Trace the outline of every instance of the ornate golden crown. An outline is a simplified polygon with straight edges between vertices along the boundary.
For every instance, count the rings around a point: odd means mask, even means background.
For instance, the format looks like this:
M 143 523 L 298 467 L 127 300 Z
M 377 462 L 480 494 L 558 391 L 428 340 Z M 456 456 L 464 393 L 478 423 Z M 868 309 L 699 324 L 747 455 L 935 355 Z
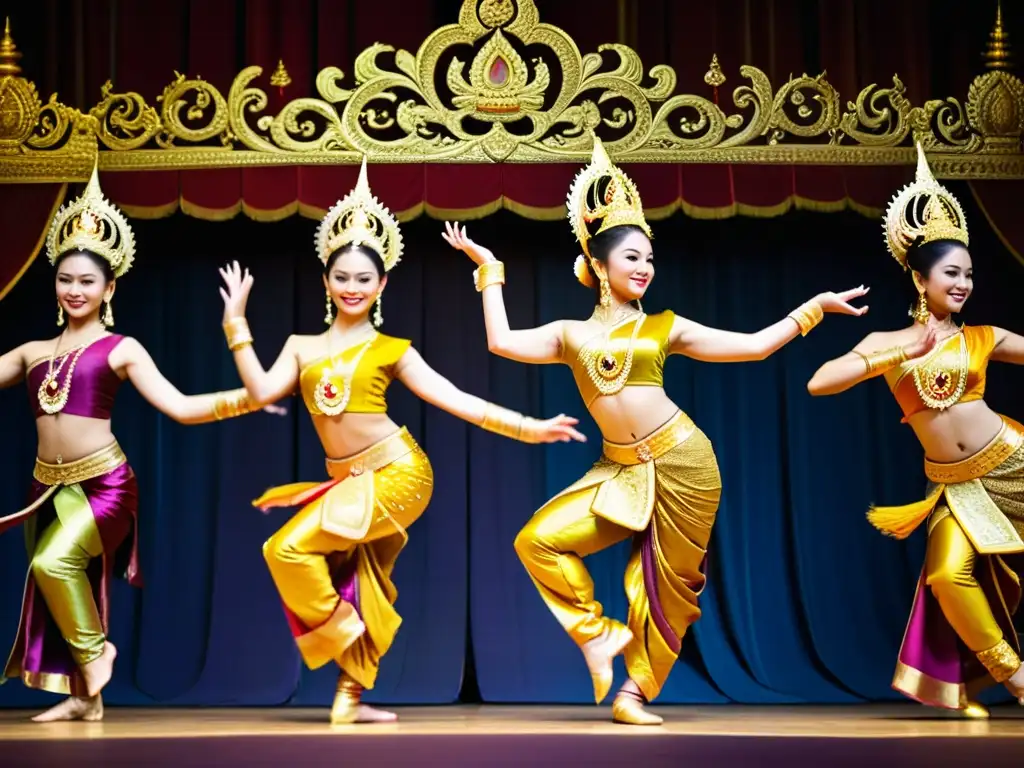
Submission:
M 46 243 L 47 253 L 50 264 L 54 265 L 61 256 L 74 251 L 87 250 L 105 259 L 109 263 L 116 279 L 122 276 L 130 269 L 134 259 L 135 247 L 134 234 L 126 218 L 118 208 L 104 198 L 99 183 L 96 166 L 83 194 L 58 210 L 49 227 Z
M 965 216 L 957 199 L 935 179 L 928 165 L 922 146 L 917 143 L 918 161 L 915 181 L 905 187 L 894 196 L 887 209 L 884 226 L 888 249 L 905 270 L 907 266 L 907 251 L 920 236 L 922 244 L 942 240 L 953 240 L 968 246 L 969 240 Z
M 385 206 L 372 194 L 368 182 L 366 158 L 364 154 L 357 184 L 352 191 L 329 210 L 316 231 L 315 240 L 318 256 L 325 266 L 331 254 L 346 245 L 371 246 L 382 258 L 385 271 L 389 271 L 399 262 L 403 249 L 403 242 L 398 222 Z
M 593 150 L 590 164 L 577 174 L 570 188 L 567 199 L 568 215 L 573 231 L 585 254 L 590 257 L 588 246 L 590 238 L 615 226 L 628 225 L 638 226 L 651 238 L 651 230 L 645 219 L 639 192 L 630 178 L 612 163 L 599 138 L 595 135 L 593 139 Z M 575 268 L 577 278 L 586 285 L 593 285 L 582 259 L 578 259 Z M 590 234 L 587 225 L 596 221 L 601 222 L 597 232 Z

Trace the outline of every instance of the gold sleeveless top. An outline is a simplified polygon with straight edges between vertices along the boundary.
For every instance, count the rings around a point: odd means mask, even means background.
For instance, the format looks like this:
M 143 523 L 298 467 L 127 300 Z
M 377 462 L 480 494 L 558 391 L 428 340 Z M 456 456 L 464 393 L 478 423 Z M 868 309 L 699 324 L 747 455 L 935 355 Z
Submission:
M 964 326 L 960 331 L 942 342 L 922 358 L 909 361 L 885 373 L 885 379 L 904 414 L 903 423 L 917 413 L 931 409 L 943 410 L 957 403 L 983 399 L 986 385 L 987 365 L 995 345 L 994 331 L 991 326 Z
M 587 407 L 603 394 L 587 369 L 592 366 L 599 368 L 603 365 L 601 358 L 606 359 L 607 372 L 611 373 L 627 364 L 631 364 L 624 386 L 663 386 L 663 367 L 669 351 L 669 339 L 675 316 L 669 309 L 656 315 L 640 315 L 622 322 L 611 331 L 605 346 L 605 332 L 597 332 L 577 347 L 574 341 L 563 338 L 563 362 L 571 367 L 575 381 Z M 627 352 L 632 345 L 632 357 L 627 361 Z
M 310 362 L 302 368 L 299 379 L 302 398 L 309 412 L 314 415 L 336 415 L 341 412 L 358 413 L 387 413 L 386 391 L 395 376 L 395 367 L 411 344 L 410 340 L 391 337 L 378 333 L 369 340 L 354 345 L 332 356 L 326 356 Z

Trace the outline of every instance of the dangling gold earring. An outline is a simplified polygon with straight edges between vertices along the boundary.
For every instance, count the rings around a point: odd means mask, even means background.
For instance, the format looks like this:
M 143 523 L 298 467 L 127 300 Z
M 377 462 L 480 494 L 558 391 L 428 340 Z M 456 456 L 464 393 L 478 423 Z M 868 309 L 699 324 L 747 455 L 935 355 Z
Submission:
M 329 292 L 327 292 L 326 297 L 326 312 L 324 320 L 326 325 L 331 325 L 333 321 L 333 317 L 334 305 L 331 297 Z
M 920 291 L 916 306 L 912 309 L 911 314 L 915 322 L 922 324 L 926 324 L 930 316 L 926 295 L 924 291 Z
M 63 326 L 64 322 L 64 316 L 63 307 L 58 300 L 58 309 L 56 325 L 59 327 Z
M 609 282 L 605 276 L 600 276 L 600 304 L 602 308 L 607 309 L 611 306 L 611 295 Z
M 101 321 L 105 327 L 112 327 L 114 324 L 114 319 L 112 311 L 112 300 L 108 300 L 105 304 L 105 309 Z
M 382 302 L 381 293 L 378 293 L 376 300 L 376 304 L 372 322 L 373 322 L 374 327 L 378 328 L 383 324 L 382 307 Z

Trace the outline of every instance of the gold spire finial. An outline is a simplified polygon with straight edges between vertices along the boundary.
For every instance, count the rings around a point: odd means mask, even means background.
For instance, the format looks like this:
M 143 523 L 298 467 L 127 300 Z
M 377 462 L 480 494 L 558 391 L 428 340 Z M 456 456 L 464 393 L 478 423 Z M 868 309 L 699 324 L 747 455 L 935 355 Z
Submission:
M 279 59 L 278 64 L 274 72 L 271 76 L 270 81 L 271 85 L 279 88 L 283 88 L 291 84 L 292 80 L 283 63 L 283 59 Z
M 7 16 L 3 36 L 0 40 L 0 76 L 11 76 L 21 74 L 21 69 L 17 62 L 22 56 L 21 52 L 17 51 L 15 43 L 10 32 L 10 20 Z
M 997 12 L 995 24 L 989 35 L 989 40 L 982 56 L 987 70 L 1009 70 L 1013 68 L 1013 56 L 1009 39 L 1009 33 L 1004 29 L 1001 0 L 997 0 Z
M 726 78 L 717 58 L 717 54 L 713 54 L 709 69 L 704 77 L 705 83 L 713 87 L 719 87 L 726 82 Z

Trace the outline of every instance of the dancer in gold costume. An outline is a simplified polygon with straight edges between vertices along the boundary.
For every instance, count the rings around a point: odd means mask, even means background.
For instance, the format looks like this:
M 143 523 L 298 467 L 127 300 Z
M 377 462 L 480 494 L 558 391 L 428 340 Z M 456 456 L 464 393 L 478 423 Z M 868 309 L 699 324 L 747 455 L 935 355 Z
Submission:
M 356 188 L 328 212 L 316 234 L 316 249 L 324 268 L 329 330 L 317 336 L 291 336 L 271 369 L 265 372 L 255 353 L 243 313 L 253 278 L 235 264 L 224 270 L 225 330 L 242 379 L 257 401 L 272 401 L 299 389 L 327 455 L 328 482 L 295 484 L 269 490 L 254 504 L 264 510 L 283 505 L 303 508 L 265 543 L 264 554 L 304 661 L 312 670 L 335 660 L 342 670 L 331 714 L 334 723 L 394 720 L 395 716 L 360 703 L 361 690 L 374 686 L 380 660 L 390 646 L 402 620 L 393 607 L 398 592 L 390 579 L 395 562 L 407 539 L 406 529 L 420 517 L 430 500 L 433 485 L 431 464 L 409 433 L 389 419 L 384 393 L 395 378 L 424 400 L 484 429 L 526 442 L 538 443 L 584 439 L 573 427 L 577 420 L 561 416 L 542 422 L 499 407 L 463 392 L 428 366 L 409 341 L 381 334 L 381 297 L 390 271 L 400 259 L 403 245 L 397 221 L 370 192 L 364 158 Z
M 487 249 L 471 241 L 458 225 L 447 225 L 446 240 L 479 264 L 474 280 L 482 294 L 489 347 L 496 354 L 523 362 L 569 364 L 581 394 L 604 437 L 603 456 L 583 478 L 544 505 L 519 533 L 514 546 L 544 600 L 581 650 L 591 673 L 597 702 L 603 701 L 612 685 L 612 658 L 624 650 L 629 679 L 613 700 L 613 718 L 627 724 L 659 724 L 662 719 L 642 707 L 659 693 L 679 653 L 684 632 L 699 616 L 698 597 L 704 585 L 704 559 L 722 490 L 717 463 L 710 441 L 668 397 L 663 388 L 663 365 L 668 354 L 681 354 L 704 361 L 735 362 L 763 359 L 820 322 L 824 312 L 864 314 L 847 302 L 866 293 L 864 288 L 818 295 L 773 325 L 750 335 L 705 327 L 668 311 L 647 316 L 639 304 L 655 273 L 650 235 L 636 187 L 610 160 L 596 137 L 592 161 L 576 178 L 569 194 L 569 218 L 583 252 L 574 265 L 577 279 L 597 291 L 597 305 L 588 321 L 562 320 L 528 330 L 510 331 L 503 300 L 504 265 Z M 634 545 L 624 580 L 630 607 L 627 626 L 604 616 L 582 558 L 632 536 Z
M 107 640 L 110 578 L 123 573 L 132 585 L 142 586 L 137 547 L 137 481 L 111 430 L 111 413 L 119 386 L 127 377 L 147 401 L 180 423 L 195 424 L 241 415 L 255 409 L 245 390 L 186 397 L 164 378 L 147 352 L 137 340 L 110 332 L 115 284 L 130 269 L 135 255 L 135 237 L 124 215 L 103 197 L 95 169 L 83 195 L 60 209 L 52 221 L 46 242 L 48 259 L 55 268 L 58 325 L 64 328 L 56 339 L 29 342 L 0 357 L 0 388 L 26 381 L 35 410 L 38 445 L 29 507 L 0 519 L 0 531 L 24 521 L 31 560 L 17 638 L 3 676 L 20 679 L 30 687 L 71 696 L 33 719 L 40 722 L 80 719 L 95 721 L 103 717 L 101 691 L 111 677 L 117 649 Z
M 931 483 L 926 500 L 901 507 L 871 509 L 869 520 L 884 533 L 903 539 L 927 520 L 927 554 L 892 685 L 911 698 L 933 706 L 960 710 L 969 717 L 988 717 L 986 709 L 971 700 L 976 690 L 1001 682 L 1024 704 L 1024 678 L 1012 619 L 1020 598 L 1019 576 L 1001 556 L 1024 551 L 1024 430 L 1019 424 L 992 411 L 983 400 L 989 360 L 1024 364 L 1024 337 L 990 326 L 957 326 L 954 320 L 973 290 L 973 276 L 966 222 L 958 201 L 934 179 L 919 144 L 916 180 L 898 193 L 886 212 L 887 248 L 905 270 L 909 267 L 919 297 L 911 309 L 912 325 L 895 331 L 870 334 L 848 353 L 821 366 L 807 385 L 812 395 L 839 394 L 867 379 L 883 376 L 925 452 L 925 473 Z

